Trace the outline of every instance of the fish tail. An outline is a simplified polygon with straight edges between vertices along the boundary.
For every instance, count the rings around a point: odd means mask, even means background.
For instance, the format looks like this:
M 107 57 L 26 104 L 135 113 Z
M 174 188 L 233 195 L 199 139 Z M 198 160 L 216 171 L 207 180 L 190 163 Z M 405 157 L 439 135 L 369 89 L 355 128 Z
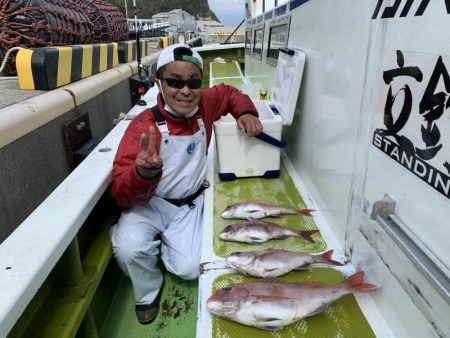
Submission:
M 310 214 L 315 211 L 317 210 L 313 209 L 300 209 L 295 211 L 295 214 L 303 216 L 313 217 L 314 215 Z
M 333 251 L 332 249 L 327 251 L 320 256 L 321 257 L 323 261 L 325 261 L 330 264 L 335 265 L 341 266 L 344 265 L 344 264 L 338 261 L 333 260 L 332 257 Z
M 318 230 L 308 230 L 304 231 L 297 231 L 297 234 L 304 239 L 312 243 L 315 243 L 311 236 L 316 233 L 320 231 Z
M 363 283 L 364 272 L 363 271 L 359 271 L 351 276 L 344 280 L 342 284 L 348 291 L 353 292 L 368 292 L 375 291 L 379 289 L 379 287 L 373 284 L 365 283 Z

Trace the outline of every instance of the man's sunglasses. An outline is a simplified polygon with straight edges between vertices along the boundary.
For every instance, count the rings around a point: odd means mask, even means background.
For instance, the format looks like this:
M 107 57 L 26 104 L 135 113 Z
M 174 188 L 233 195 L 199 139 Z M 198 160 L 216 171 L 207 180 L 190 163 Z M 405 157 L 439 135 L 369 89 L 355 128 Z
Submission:
M 186 85 L 191 89 L 197 89 L 201 88 L 202 84 L 202 80 L 200 79 L 184 80 L 173 78 L 161 78 L 161 80 L 164 80 L 167 84 L 170 87 L 178 89 L 184 88 Z

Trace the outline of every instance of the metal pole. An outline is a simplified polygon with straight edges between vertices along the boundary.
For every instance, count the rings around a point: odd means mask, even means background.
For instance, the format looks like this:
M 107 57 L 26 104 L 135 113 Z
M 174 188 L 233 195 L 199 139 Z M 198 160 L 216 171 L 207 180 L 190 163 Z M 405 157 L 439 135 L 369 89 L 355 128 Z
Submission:
M 78 285 L 83 278 L 84 275 L 82 266 L 77 237 L 74 238 L 65 251 L 61 258 L 56 265 L 53 272 L 52 281 L 55 285 L 60 286 L 66 286 L 73 287 Z
M 134 13 L 135 25 L 136 43 L 137 55 L 138 73 L 139 79 L 142 79 L 143 78 L 141 73 L 142 69 L 141 58 L 141 51 L 140 47 L 139 34 L 138 24 L 137 11 L 136 0 L 133 0 Z
M 125 14 L 127 20 L 128 18 L 128 11 L 127 0 L 124 0 L 125 6 Z
M 138 33 L 138 26 L 137 11 L 136 0 L 133 0 L 134 15 L 135 23 L 135 27 L 136 37 Z
M 99 337 L 96 325 L 94 316 L 90 306 L 89 306 L 83 319 L 80 325 L 77 335 L 78 336 L 85 338 L 97 338 Z
M 227 44 L 228 42 L 234 34 L 245 21 L 245 17 L 242 21 L 230 35 L 225 41 L 223 44 Z

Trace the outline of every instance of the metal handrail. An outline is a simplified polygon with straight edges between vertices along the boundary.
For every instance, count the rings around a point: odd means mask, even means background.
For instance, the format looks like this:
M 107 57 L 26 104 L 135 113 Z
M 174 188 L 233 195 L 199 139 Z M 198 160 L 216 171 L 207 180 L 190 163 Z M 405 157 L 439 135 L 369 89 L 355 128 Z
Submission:
M 223 43 L 223 44 L 227 44 L 228 42 L 232 37 L 235 33 L 245 21 L 245 20 L 244 18 L 241 22 L 235 29 L 227 38 Z
M 404 253 L 425 276 L 430 283 L 442 295 L 446 302 L 450 304 L 450 276 L 446 268 L 434 254 L 416 237 L 398 217 L 393 214 L 385 213 L 381 212 L 372 216 L 377 222 L 395 242 Z

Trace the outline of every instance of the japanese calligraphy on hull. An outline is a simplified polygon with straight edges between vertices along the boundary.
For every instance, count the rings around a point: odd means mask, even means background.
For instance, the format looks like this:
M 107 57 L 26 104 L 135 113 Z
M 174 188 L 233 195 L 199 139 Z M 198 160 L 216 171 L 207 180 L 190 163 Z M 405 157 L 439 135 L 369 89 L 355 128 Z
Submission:
M 372 141 L 373 145 L 411 173 L 450 200 L 450 78 L 449 74 L 450 66 L 450 56 L 420 53 L 414 53 L 398 50 L 386 50 L 384 54 L 380 94 L 377 103 L 377 116 L 382 116 L 382 120 L 376 122 Z

